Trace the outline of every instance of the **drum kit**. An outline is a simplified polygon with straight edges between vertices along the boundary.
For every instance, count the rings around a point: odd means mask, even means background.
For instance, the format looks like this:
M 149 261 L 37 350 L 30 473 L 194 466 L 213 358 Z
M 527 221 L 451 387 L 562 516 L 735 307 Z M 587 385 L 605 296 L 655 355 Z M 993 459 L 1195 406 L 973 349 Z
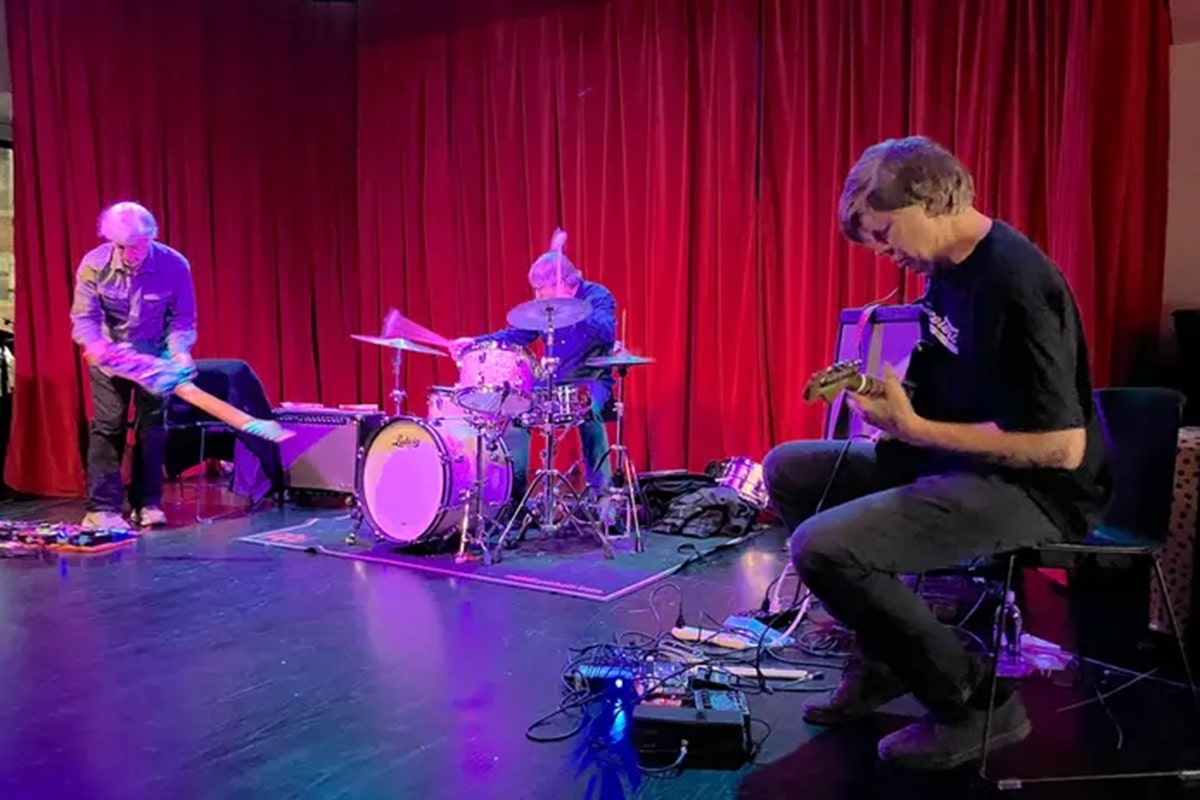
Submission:
M 593 535 L 607 559 L 614 554 L 600 506 L 620 507 L 624 514 L 624 535 L 632 535 L 635 552 L 644 550 L 638 517 L 637 475 L 624 443 L 624 382 L 630 367 L 651 364 L 654 360 L 619 351 L 583 362 L 586 368 L 617 370 L 616 441 L 601 458 L 612 460 L 613 485 L 598 497 L 592 492 L 578 493 L 566 475 L 553 466 L 558 439 L 587 420 L 593 409 L 588 384 L 560 380 L 555 352 L 555 331 L 582 321 L 591 314 L 591 303 L 577 298 L 535 299 L 512 308 L 506 318 L 513 328 L 541 333 L 545 346 L 540 361 L 524 346 L 484 339 L 460 352 L 458 381 L 454 387 L 431 387 L 426 418 L 404 414 L 405 392 L 400 388 L 401 356 L 406 352 L 445 356 L 445 352 L 414 340 L 448 348 L 449 340 L 412 323 L 407 337 L 354 335 L 357 340 L 393 350 L 393 415 L 366 441 L 359 460 L 352 543 L 363 520 L 382 538 L 403 546 L 443 547 L 458 534 L 457 561 L 469 559 L 468 548 L 476 550 L 486 566 L 500 561 L 512 530 L 521 522 L 521 537 L 532 523 L 544 538 L 571 529 Z M 513 466 L 503 437 L 510 424 L 542 431 L 546 441 L 541 464 L 522 499 L 512 504 Z

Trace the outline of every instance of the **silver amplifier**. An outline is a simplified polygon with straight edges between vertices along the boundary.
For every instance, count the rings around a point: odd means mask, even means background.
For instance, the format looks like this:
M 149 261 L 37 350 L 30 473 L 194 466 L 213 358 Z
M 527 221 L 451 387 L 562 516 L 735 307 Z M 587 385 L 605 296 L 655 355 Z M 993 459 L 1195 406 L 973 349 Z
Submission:
M 333 408 L 285 407 L 274 409 L 275 421 L 295 435 L 279 444 L 285 487 L 289 491 L 327 492 L 351 495 L 355 494 L 359 454 L 370 438 L 385 423 L 387 416 L 381 411 L 350 411 Z

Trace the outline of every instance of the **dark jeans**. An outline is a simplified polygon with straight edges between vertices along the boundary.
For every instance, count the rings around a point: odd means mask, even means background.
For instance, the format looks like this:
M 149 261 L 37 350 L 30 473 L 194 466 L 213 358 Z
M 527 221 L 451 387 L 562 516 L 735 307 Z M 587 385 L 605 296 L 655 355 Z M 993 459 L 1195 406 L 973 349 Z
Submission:
M 163 490 L 163 467 L 166 439 L 163 418 L 166 398 L 157 396 L 126 380 L 109 376 L 94 367 L 89 370 L 94 410 L 89 439 L 88 464 L 89 497 L 87 507 L 89 511 L 108 511 L 120 513 L 124 507 L 125 493 L 121 475 L 121 465 L 126 441 L 128 408 L 132 396 L 136 408 L 135 424 L 136 442 L 133 454 L 133 470 L 128 499 L 134 508 L 161 505 Z
M 603 457 L 610 446 L 605 425 L 601 418 L 601 413 L 611 394 L 607 385 L 597 382 L 590 382 L 592 405 L 592 415 L 579 426 L 582 454 L 589 486 L 598 489 L 607 488 L 611 483 L 611 460 Z M 513 502 L 519 502 L 528 487 L 527 475 L 529 466 L 531 434 L 529 430 L 510 426 L 503 436 L 512 460 L 513 474 Z
M 855 631 L 862 654 L 868 660 L 886 664 L 917 698 L 941 721 L 959 721 L 978 701 L 972 697 L 983 676 L 979 665 L 969 654 L 951 629 L 941 624 L 928 606 L 899 580 L 899 576 L 946 567 L 1064 537 L 1022 489 L 999 478 L 964 472 L 925 477 L 906 483 L 901 475 L 886 473 L 877 462 L 873 443 L 854 443 L 846 454 L 821 514 L 813 513 L 844 441 L 800 441 L 783 444 L 766 455 L 764 473 L 772 500 L 793 533 L 790 543 L 792 560 L 805 584 L 837 620 Z

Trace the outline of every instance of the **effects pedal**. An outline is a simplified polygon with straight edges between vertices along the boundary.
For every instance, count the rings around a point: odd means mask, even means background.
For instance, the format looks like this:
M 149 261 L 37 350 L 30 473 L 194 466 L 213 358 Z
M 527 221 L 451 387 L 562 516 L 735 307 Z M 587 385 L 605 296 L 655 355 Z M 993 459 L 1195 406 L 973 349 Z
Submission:
M 633 742 L 644 767 L 660 767 L 673 764 L 683 750 L 683 742 L 688 742 L 686 755 L 681 765 L 709 769 L 738 769 L 748 761 L 751 752 L 750 715 L 745 696 L 741 691 L 697 689 L 673 702 L 641 703 L 633 709 Z

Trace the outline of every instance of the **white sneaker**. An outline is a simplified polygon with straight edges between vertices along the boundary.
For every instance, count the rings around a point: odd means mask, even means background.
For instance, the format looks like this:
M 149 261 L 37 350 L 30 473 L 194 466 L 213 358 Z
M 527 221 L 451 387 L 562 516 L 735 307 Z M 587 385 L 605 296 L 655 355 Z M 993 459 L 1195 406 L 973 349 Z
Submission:
M 87 513 L 80 524 L 83 528 L 95 530 L 124 531 L 130 530 L 130 524 L 118 513 L 110 511 L 97 511 Z
M 166 525 L 167 519 L 165 514 L 162 509 L 156 506 L 148 506 L 135 512 L 135 520 L 140 527 L 160 527 Z

